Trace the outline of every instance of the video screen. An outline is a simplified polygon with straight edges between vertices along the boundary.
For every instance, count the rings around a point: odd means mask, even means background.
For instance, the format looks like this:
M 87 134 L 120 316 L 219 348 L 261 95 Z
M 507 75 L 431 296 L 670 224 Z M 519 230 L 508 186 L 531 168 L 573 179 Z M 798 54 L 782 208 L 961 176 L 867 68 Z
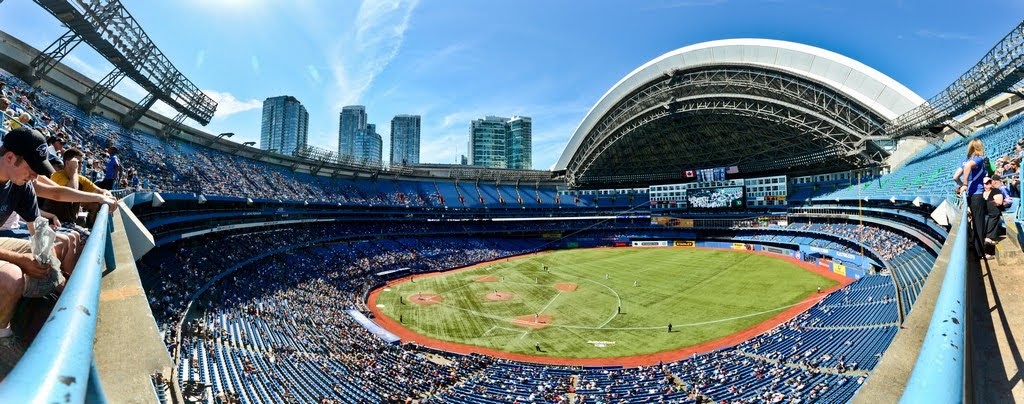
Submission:
M 690 170 L 684 170 L 682 177 L 686 182 L 695 181 L 699 183 L 707 183 L 719 181 L 724 181 L 736 177 L 739 172 L 738 166 L 729 166 L 727 167 L 720 167 L 700 169 Z
M 734 187 L 711 188 L 693 189 L 687 190 L 687 198 L 689 207 L 695 209 L 713 209 L 744 208 L 744 187 L 740 186 Z

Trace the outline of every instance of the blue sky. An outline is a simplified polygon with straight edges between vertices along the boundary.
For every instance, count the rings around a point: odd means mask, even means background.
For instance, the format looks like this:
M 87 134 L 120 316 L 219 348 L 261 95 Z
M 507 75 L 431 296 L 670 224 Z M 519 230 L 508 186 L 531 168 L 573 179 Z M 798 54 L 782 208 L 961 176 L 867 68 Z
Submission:
M 197 86 L 220 103 L 215 119 L 203 129 L 209 133 L 234 132 L 236 142 L 259 141 L 261 104 L 265 97 L 295 95 L 310 112 L 309 143 L 333 150 L 337 147 L 338 115 L 343 105 L 366 104 L 369 119 L 383 136 L 387 160 L 391 117 L 397 114 L 422 114 L 421 162 L 453 163 L 465 151 L 469 122 L 485 115 L 522 115 L 534 118 L 534 168 L 546 169 L 554 163 L 585 113 L 614 83 L 641 64 L 671 50 L 709 40 L 744 37 L 757 37 L 801 42 L 843 54 L 889 75 L 926 99 L 937 93 L 973 64 L 1024 18 L 1024 2 L 1019 0 L 927 1 L 652 0 L 648 1 L 519 0 L 515 1 L 447 0 L 423 1 L 204 0 L 121 0 L 166 56 Z M 30 0 L 7 0 L 0 3 L 0 28 L 41 50 L 64 32 L 57 20 Z M 64 62 L 95 80 L 104 76 L 112 67 L 90 48 L 81 45 Z M 127 79 L 115 91 L 138 101 L 146 94 Z

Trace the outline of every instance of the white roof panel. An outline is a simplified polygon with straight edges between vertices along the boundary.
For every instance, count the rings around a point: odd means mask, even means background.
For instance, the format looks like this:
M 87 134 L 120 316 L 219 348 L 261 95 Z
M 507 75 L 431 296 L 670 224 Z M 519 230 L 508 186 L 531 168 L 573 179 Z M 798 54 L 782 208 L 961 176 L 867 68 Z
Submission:
M 749 38 L 710 41 L 688 46 L 664 54 L 644 64 L 628 74 L 608 90 L 592 108 L 580 123 L 555 166 L 555 170 L 565 169 L 581 143 L 596 123 L 624 97 L 639 87 L 653 80 L 667 71 L 707 65 L 749 64 L 787 72 L 831 87 L 862 103 L 886 119 L 891 119 L 925 102 L 923 98 L 891 78 L 857 61 L 830 51 L 806 45 L 785 41 Z

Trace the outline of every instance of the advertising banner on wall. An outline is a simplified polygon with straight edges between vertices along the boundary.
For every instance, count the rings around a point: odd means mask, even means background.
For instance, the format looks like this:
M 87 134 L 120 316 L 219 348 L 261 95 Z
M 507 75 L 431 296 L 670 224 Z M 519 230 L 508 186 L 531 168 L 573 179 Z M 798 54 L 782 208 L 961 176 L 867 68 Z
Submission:
M 632 247 L 665 247 L 669 246 L 669 241 L 658 240 L 660 241 L 632 241 Z
M 746 244 L 744 243 L 733 243 L 732 245 L 732 249 L 738 250 L 742 250 L 746 249 Z
M 846 270 L 846 266 L 839 262 L 833 262 L 832 267 L 832 271 L 837 274 L 845 276 L 847 275 Z
M 834 258 L 838 258 L 845 262 L 847 265 L 852 264 L 856 266 L 861 266 L 864 261 L 864 257 L 846 252 L 838 251 L 819 247 L 800 245 L 800 251 L 806 253 L 816 253 Z
M 675 240 L 673 244 L 677 247 L 695 247 L 695 242 L 692 240 Z

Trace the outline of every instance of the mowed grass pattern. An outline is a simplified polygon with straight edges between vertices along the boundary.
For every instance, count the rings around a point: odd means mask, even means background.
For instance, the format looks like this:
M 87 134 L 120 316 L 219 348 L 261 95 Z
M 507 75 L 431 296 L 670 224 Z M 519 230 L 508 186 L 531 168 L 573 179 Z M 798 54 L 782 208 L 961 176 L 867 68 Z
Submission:
M 814 295 L 818 287 L 826 289 L 838 283 L 778 258 L 735 251 L 682 248 L 604 248 L 556 251 L 494 263 L 470 270 L 449 273 L 394 285 L 380 293 L 376 304 L 383 313 L 419 334 L 442 340 L 525 354 L 570 358 L 609 358 L 654 353 L 692 346 L 732 334 L 757 324 Z M 551 322 L 541 329 L 513 324 L 517 317 L 528 316 L 530 322 L 537 313 L 552 316 Z M 436 294 L 444 299 L 443 303 L 427 305 L 412 304 L 408 299 L 417 293 Z M 504 301 L 488 301 L 485 296 L 496 291 L 515 296 Z M 576 283 L 576 291 L 559 291 L 553 286 L 560 283 Z M 492 275 L 500 281 L 479 283 L 473 279 Z M 535 351 L 535 343 L 540 343 L 543 351 Z M 670 322 L 673 326 L 673 333 L 666 332 Z

